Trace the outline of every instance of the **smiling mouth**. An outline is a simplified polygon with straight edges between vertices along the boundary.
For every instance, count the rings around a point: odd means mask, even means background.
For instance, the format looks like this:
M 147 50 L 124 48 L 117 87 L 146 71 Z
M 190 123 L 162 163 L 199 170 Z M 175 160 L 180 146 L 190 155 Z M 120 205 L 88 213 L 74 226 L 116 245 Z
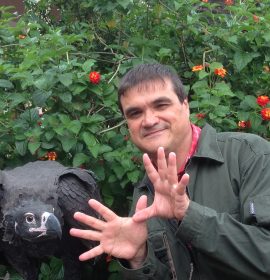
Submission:
M 165 129 L 158 129 L 160 130 L 149 131 L 144 133 L 143 136 L 145 137 L 149 137 L 154 136 L 158 134 L 163 132 Z

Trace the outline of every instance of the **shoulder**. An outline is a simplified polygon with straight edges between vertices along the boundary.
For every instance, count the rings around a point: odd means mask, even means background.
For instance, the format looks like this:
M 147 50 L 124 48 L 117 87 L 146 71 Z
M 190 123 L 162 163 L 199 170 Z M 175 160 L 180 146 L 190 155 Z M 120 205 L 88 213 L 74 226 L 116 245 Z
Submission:
M 209 125 L 207 125 L 203 128 L 202 132 L 204 136 L 205 141 L 214 143 L 216 141 L 217 145 L 222 149 L 228 149 L 235 150 L 235 152 L 239 150 L 242 152 L 246 151 L 250 151 L 252 153 L 260 155 L 262 154 L 266 155 L 270 154 L 270 142 L 263 138 L 255 134 L 240 132 L 217 132 L 214 128 Z

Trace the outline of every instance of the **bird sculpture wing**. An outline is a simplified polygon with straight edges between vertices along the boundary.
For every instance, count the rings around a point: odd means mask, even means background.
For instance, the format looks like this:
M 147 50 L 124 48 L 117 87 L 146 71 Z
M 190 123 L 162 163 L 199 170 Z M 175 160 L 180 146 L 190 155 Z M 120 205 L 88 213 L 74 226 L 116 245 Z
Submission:
M 71 227 L 76 227 L 83 228 L 84 226 L 76 221 L 73 217 L 74 213 L 78 211 L 94 217 L 100 218 L 95 211 L 89 207 L 88 202 L 91 198 L 101 201 L 101 197 L 97 183 L 93 173 L 87 170 L 78 168 L 68 168 L 59 176 L 58 181 L 57 193 L 58 195 L 58 203 L 62 211 L 64 219 Z

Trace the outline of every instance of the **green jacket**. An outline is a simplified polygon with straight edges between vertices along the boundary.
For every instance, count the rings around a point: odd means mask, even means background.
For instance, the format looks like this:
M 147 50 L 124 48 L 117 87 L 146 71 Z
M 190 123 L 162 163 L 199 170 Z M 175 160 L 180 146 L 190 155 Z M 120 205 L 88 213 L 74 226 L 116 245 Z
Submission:
M 211 126 L 207 125 L 202 129 L 196 153 L 189 161 L 185 170 L 190 176 L 188 191 L 191 202 L 184 219 L 179 223 L 173 220 L 154 218 L 148 221 L 148 256 L 142 268 L 138 269 L 128 269 L 122 262 L 122 270 L 124 279 L 141 280 L 151 279 L 160 280 L 174 279 L 183 280 L 189 279 L 212 280 L 244 279 L 263 280 L 270 279 L 270 143 L 255 135 L 244 133 L 235 133 L 229 132 L 217 133 Z M 153 187 L 146 176 L 141 183 L 134 189 L 133 206 L 131 211 L 133 215 L 135 203 L 142 194 L 147 194 L 150 205 L 153 200 Z

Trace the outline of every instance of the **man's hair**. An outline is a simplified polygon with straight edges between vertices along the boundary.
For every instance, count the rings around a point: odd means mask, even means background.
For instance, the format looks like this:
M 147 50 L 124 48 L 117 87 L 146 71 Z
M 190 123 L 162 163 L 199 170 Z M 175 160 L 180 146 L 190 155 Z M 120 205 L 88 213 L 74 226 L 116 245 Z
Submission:
M 166 66 L 161 64 L 156 63 L 154 64 L 141 64 L 132 69 L 128 71 L 122 79 L 119 86 L 118 91 L 118 106 L 122 113 L 123 113 L 121 102 L 121 98 L 126 92 L 135 87 L 141 85 L 149 83 L 147 82 L 160 81 L 165 84 L 166 78 L 172 82 L 174 92 L 175 92 L 180 102 L 183 103 L 186 98 L 186 94 L 185 94 L 183 85 L 180 79 L 176 73 Z

